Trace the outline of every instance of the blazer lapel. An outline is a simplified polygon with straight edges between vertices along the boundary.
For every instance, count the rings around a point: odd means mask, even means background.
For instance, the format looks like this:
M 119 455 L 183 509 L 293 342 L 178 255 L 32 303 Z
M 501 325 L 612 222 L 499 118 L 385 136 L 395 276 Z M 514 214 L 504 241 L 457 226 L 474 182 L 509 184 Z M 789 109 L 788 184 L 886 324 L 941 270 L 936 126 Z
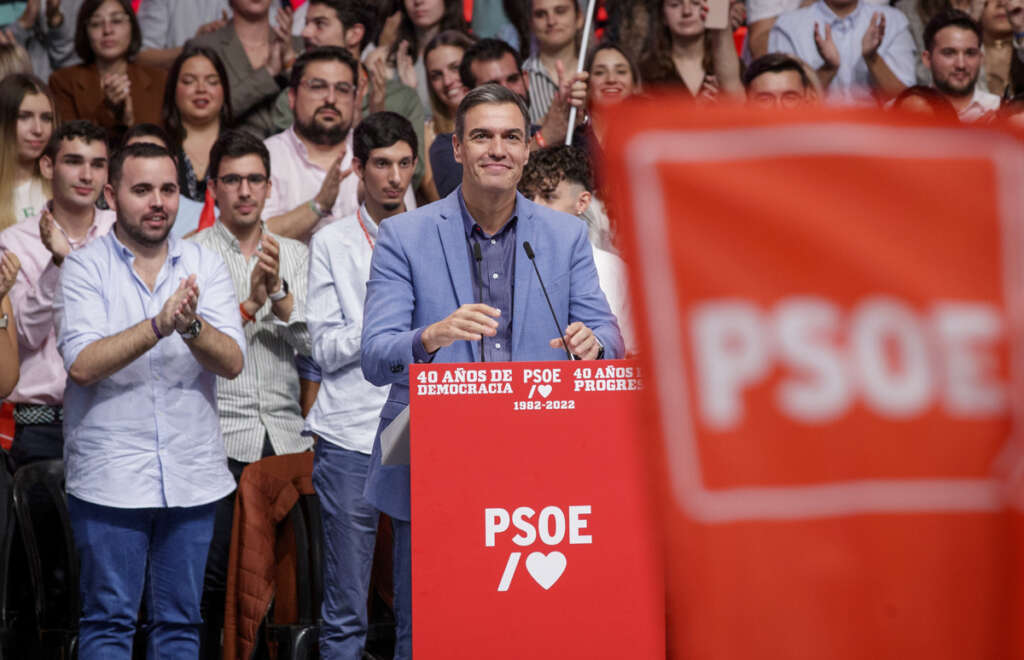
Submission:
M 459 188 L 446 198 L 441 206 L 440 218 L 437 222 L 437 228 L 449 277 L 458 306 L 476 301 L 473 290 L 468 251 L 458 198 Z
M 512 354 L 514 359 L 516 349 L 519 347 L 527 320 L 525 316 L 536 277 L 533 267 L 522 246 L 524 242 L 530 242 L 535 251 L 539 248 L 533 242 L 535 235 L 535 220 L 532 213 L 532 204 L 529 203 L 517 192 L 517 207 L 519 215 L 516 227 L 516 243 L 514 253 L 514 282 L 513 303 Z

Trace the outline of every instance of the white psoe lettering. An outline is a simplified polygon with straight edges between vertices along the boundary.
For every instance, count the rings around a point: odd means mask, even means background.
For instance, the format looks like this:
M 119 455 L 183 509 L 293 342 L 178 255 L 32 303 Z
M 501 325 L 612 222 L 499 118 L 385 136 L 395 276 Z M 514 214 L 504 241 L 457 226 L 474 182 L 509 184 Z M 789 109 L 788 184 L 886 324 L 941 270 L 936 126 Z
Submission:
M 523 548 L 535 543 L 539 537 L 541 542 L 550 546 L 557 545 L 565 540 L 567 532 L 569 545 L 592 543 L 592 536 L 584 533 L 589 523 L 585 517 L 591 514 L 591 505 L 568 506 L 566 513 L 558 506 L 548 506 L 543 508 L 538 515 L 534 509 L 525 506 L 514 509 L 511 513 L 506 509 L 498 507 L 485 509 L 485 547 L 494 547 L 497 535 L 507 532 L 513 526 L 517 531 L 511 542 Z M 536 525 L 531 521 L 537 515 Z
M 888 297 L 867 298 L 847 313 L 830 300 L 814 297 L 794 297 L 781 300 L 770 313 L 742 299 L 717 301 L 695 306 L 689 322 L 697 379 L 699 409 L 702 420 L 714 430 L 731 430 L 744 422 L 744 391 L 777 374 L 782 375 L 773 394 L 780 412 L 803 423 L 823 423 L 838 419 L 858 402 L 881 417 L 905 420 L 938 403 L 951 417 L 982 418 L 1003 414 L 1007 404 L 1006 385 L 998 379 L 998 352 L 1005 333 L 1002 317 L 993 305 L 975 302 L 938 302 L 924 315 L 902 301 Z

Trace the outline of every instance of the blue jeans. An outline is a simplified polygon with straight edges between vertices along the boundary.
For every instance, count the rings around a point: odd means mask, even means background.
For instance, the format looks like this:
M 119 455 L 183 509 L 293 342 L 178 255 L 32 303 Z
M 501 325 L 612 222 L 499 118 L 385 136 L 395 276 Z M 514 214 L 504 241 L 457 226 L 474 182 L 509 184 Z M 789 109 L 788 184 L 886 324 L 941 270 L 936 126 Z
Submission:
M 147 659 L 195 659 L 199 651 L 200 603 L 204 570 L 213 529 L 215 503 L 193 507 L 125 509 L 92 504 L 68 495 L 68 506 L 76 545 L 81 561 L 81 586 L 82 614 L 79 631 L 79 660 L 130 660 L 140 602 L 145 596 L 148 615 Z
M 375 545 L 379 513 L 364 499 L 363 490 L 370 456 L 336 446 L 323 439 L 318 439 L 315 448 L 313 483 L 321 506 L 324 548 L 322 622 L 319 641 L 321 657 L 336 660 L 360 660 L 365 645 L 367 630 L 367 598 Z
M 410 522 L 393 518 L 394 545 L 393 552 L 394 607 L 396 620 L 396 644 L 393 660 L 411 660 L 412 656 L 411 582 L 411 537 Z

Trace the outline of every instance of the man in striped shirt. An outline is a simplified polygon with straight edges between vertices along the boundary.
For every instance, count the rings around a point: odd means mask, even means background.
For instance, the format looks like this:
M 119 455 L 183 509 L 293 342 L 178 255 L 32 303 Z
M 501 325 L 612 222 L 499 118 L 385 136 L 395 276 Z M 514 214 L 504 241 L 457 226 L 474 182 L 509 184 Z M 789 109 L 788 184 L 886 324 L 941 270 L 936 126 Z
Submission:
M 237 482 L 247 464 L 266 456 L 307 451 L 313 440 L 300 435 L 304 424 L 299 405 L 299 377 L 295 363 L 295 354 L 310 355 L 311 346 L 304 315 L 309 250 L 300 242 L 268 233 L 261 219 L 264 203 L 270 191 L 270 155 L 263 142 L 241 131 L 224 132 L 211 150 L 209 167 L 210 185 L 221 213 L 215 225 L 196 235 L 194 241 L 218 253 L 226 262 L 240 304 L 237 310 L 247 339 L 247 358 L 242 373 L 234 380 L 217 379 L 217 402 L 229 469 Z M 233 493 L 219 502 L 207 566 L 204 589 L 204 612 L 207 623 L 207 652 L 216 651 L 223 608 L 234 501 Z
M 530 23 L 537 42 L 538 52 L 524 61 L 522 69 L 528 76 L 531 123 L 541 123 L 559 90 L 560 83 L 575 73 L 578 63 L 578 36 L 583 27 L 584 16 L 575 0 L 531 0 L 530 5 Z

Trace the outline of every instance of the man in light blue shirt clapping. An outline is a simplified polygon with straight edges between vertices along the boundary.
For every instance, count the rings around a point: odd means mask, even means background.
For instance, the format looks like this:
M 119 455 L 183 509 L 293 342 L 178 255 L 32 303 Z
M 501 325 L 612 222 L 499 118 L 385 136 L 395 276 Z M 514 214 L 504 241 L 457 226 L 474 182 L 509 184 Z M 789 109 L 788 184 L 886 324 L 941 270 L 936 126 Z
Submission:
M 821 83 L 826 89 L 829 100 L 844 103 L 872 103 L 893 98 L 905 88 L 915 83 L 915 46 L 904 13 L 889 6 L 873 6 L 861 0 L 819 0 L 811 5 L 784 13 L 778 18 L 769 35 L 768 52 L 781 52 L 799 57 L 816 70 Z
M 167 237 L 176 217 L 179 196 L 175 163 L 164 147 L 133 143 L 112 159 L 105 197 L 117 216 L 113 231 L 65 259 L 54 307 L 58 347 L 69 375 L 64 416 L 66 478 L 70 516 L 81 565 L 82 612 L 79 635 L 79 659 L 129 660 L 141 598 L 147 599 L 149 657 L 193 658 L 198 655 L 202 577 L 213 529 L 215 503 L 236 487 L 227 467 L 216 407 L 216 377 L 235 378 L 243 367 L 245 345 L 233 283 L 221 257 L 197 244 Z

